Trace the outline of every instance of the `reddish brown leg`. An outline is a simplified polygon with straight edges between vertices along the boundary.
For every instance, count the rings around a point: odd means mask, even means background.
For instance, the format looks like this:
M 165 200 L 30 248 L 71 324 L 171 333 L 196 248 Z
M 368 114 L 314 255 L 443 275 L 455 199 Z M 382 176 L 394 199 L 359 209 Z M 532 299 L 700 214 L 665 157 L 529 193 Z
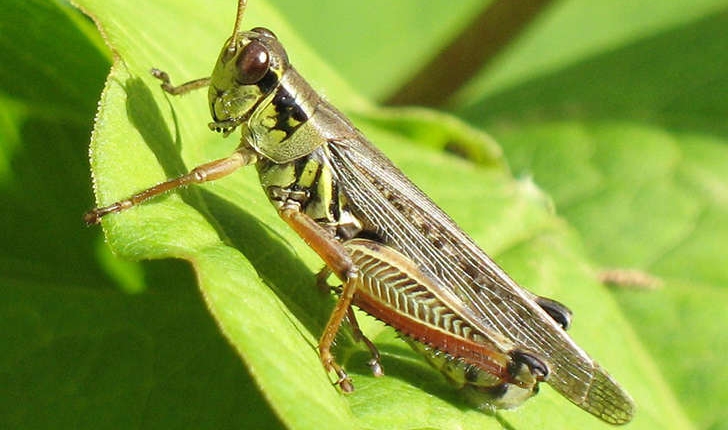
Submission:
M 159 184 L 138 193 L 126 199 L 118 201 L 108 206 L 93 209 L 84 215 L 84 221 L 88 224 L 95 224 L 99 223 L 102 217 L 108 214 L 120 212 L 173 189 L 190 184 L 197 184 L 218 179 L 232 173 L 238 169 L 255 161 L 255 155 L 244 151 L 235 151 L 231 156 L 204 164 L 195 168 L 186 174 Z
M 375 377 L 379 377 L 384 375 L 381 364 L 381 357 L 379 352 L 374 343 L 365 336 L 359 326 L 354 311 L 350 306 L 347 311 L 347 319 L 352 329 L 352 333 L 356 341 L 361 341 L 366 345 L 370 352 L 372 357 L 368 363 Z
M 279 214 L 304 240 L 324 261 L 328 267 L 343 281 L 342 291 L 333 311 L 330 316 L 319 342 L 319 353 L 322 364 L 327 371 L 335 371 L 338 376 L 337 383 L 345 393 L 353 391 L 353 386 L 350 379 L 342 367 L 337 364 L 331 350 L 334 340 L 352 302 L 358 277 L 358 270 L 353 264 L 347 251 L 330 233 L 308 216 L 300 212 L 300 206 L 295 202 L 289 202 L 279 209 Z
M 347 311 L 346 319 L 351 327 L 353 336 L 355 341 L 364 343 L 370 351 L 372 357 L 368 363 L 375 377 L 383 376 L 383 372 L 381 364 L 381 357 L 374 343 L 366 337 L 360 328 L 357 321 L 354 309 L 350 306 Z M 316 276 L 316 283 L 321 292 L 327 292 L 333 291 L 337 294 L 341 294 L 342 286 L 337 287 L 333 287 L 328 284 L 327 280 L 332 272 L 328 266 L 324 266 Z

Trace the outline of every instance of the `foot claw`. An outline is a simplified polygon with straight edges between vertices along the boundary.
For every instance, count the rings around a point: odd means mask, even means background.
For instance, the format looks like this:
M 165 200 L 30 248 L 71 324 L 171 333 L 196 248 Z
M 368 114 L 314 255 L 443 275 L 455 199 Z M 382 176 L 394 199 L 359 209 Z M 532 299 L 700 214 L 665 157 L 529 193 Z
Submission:
M 378 359 L 379 358 L 373 358 L 369 360 L 368 364 L 372 370 L 373 376 L 378 377 L 380 377 L 384 375 L 384 373 L 381 364 Z
M 344 373 L 339 375 L 339 379 L 337 380 L 335 384 L 338 385 L 343 393 L 350 393 L 354 391 L 354 387 L 350 377 L 344 372 L 342 371 Z
M 329 353 L 322 353 L 321 361 L 324 367 L 327 372 L 335 372 L 337 375 L 337 380 L 333 383 L 339 386 L 343 393 L 349 393 L 354 391 L 354 387 L 352 383 L 351 379 L 343 368 L 334 360 L 333 356 Z

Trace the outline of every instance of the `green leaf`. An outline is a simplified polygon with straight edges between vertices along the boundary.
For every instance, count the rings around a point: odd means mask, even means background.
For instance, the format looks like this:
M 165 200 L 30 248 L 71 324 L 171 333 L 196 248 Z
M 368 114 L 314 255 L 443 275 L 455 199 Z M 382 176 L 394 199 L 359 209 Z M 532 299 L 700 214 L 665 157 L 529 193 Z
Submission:
M 599 422 L 547 388 L 519 409 L 490 416 L 470 408 L 442 378 L 382 324 L 360 315 L 362 327 L 383 353 L 386 377 L 373 379 L 366 365 L 367 351 L 342 333 L 335 353 L 353 376 L 357 391 L 348 397 L 338 393 L 319 364 L 315 347 L 334 300 L 316 291 L 312 277 L 322 263 L 278 218 L 262 193 L 252 168 L 217 182 L 172 194 L 105 220 L 106 241 L 117 255 L 131 260 L 180 258 L 190 262 L 204 300 L 200 300 L 186 265 L 178 262 L 122 263 L 110 256 L 94 230 L 80 227 L 80 214 L 90 206 L 85 158 L 88 127 L 107 64 L 86 24 L 52 2 L 13 2 L 13 49 L 2 64 L 3 120 L 3 202 L 8 202 L 4 220 L 12 246 L 2 252 L 3 307 L 1 311 L 3 360 L 0 369 L 0 415 L 4 427 L 155 427 L 432 428 L 595 428 Z M 523 285 L 567 303 L 578 315 L 572 336 L 617 377 L 636 398 L 638 413 L 633 428 L 685 428 L 685 419 L 669 388 L 610 294 L 597 283 L 579 237 L 569 225 L 552 214 L 550 200 L 530 180 L 513 180 L 492 141 L 452 118 L 427 112 L 374 110 L 328 67 L 339 60 L 320 61 L 277 12 L 262 1 L 251 1 L 245 26 L 269 25 L 288 48 L 295 66 L 336 104 L 356 115 L 358 125 Z M 115 56 L 103 93 L 91 144 L 96 197 L 104 204 L 232 151 L 237 138 L 222 139 L 208 130 L 205 94 L 174 98 L 164 95 L 148 73 L 150 67 L 163 68 L 178 82 L 207 75 L 233 23 L 234 5 L 231 1 L 205 2 L 155 1 L 132 5 L 124 1 L 85 0 L 79 4 L 95 18 Z M 338 32 L 380 46 L 394 36 L 358 35 L 344 25 Z M 392 58 L 384 57 L 385 70 L 377 78 L 403 74 Z M 446 147 L 479 159 L 477 164 L 439 151 Z M 369 52 L 364 42 L 352 55 Z M 80 94 L 72 103 L 63 101 L 68 94 Z M 418 146 L 424 136 L 428 150 Z
M 552 195 L 559 214 L 579 231 L 589 255 L 603 269 L 637 269 L 661 279 L 663 287 L 655 291 L 615 290 L 616 298 L 695 428 L 726 428 L 728 392 L 723 383 L 728 377 L 721 353 L 728 345 L 723 331 L 728 324 L 726 313 L 728 268 L 724 262 L 728 237 L 728 131 L 726 127 L 728 82 L 725 73 L 728 61 L 722 41 L 727 37 L 726 1 L 704 1 L 689 9 L 639 5 L 640 21 L 632 19 L 623 24 L 601 27 L 604 18 L 580 13 L 588 6 L 573 4 L 558 9 L 517 48 L 499 68 L 529 69 L 530 78 L 506 82 L 495 79 L 471 96 L 472 104 L 461 107 L 459 113 L 497 135 L 517 176 L 529 176 Z M 593 34 L 575 36 L 576 28 L 596 28 L 600 38 L 611 40 L 610 50 L 599 50 Z M 629 16 L 627 5 L 611 10 L 610 17 Z M 555 57 L 571 50 L 582 55 L 562 58 L 553 72 Z M 534 50 L 536 40 L 542 46 L 564 46 L 564 50 Z M 565 37 L 574 42 L 560 45 Z
M 242 422 L 257 428 L 276 426 L 277 421 L 235 353 L 222 336 L 200 297 L 189 265 L 173 261 L 138 264 L 118 261 L 111 255 L 98 230 L 84 227 L 80 215 L 93 204 L 88 169 L 88 142 L 99 95 L 109 68 L 109 53 L 98 49 L 104 45 L 94 26 L 70 6 L 47 1 L 12 0 L 4 3 L 0 57 L 0 191 L 3 244 L 0 252 L 0 428 L 128 428 L 151 427 L 240 428 Z M 146 292 L 131 296 L 121 290 L 138 290 L 148 288 Z
M 169 196 L 108 219 L 104 225 L 110 245 L 120 255 L 133 259 L 173 257 L 189 259 L 196 269 L 204 297 L 226 336 L 240 353 L 270 403 L 287 426 L 308 428 L 315 422 L 338 427 L 354 424 L 373 428 L 477 426 L 497 427 L 509 421 L 525 427 L 541 421 L 538 406 L 514 412 L 502 412 L 497 420 L 473 409 L 462 412 L 463 404 L 438 374 L 419 361 L 412 365 L 413 356 L 390 331 L 367 319 L 367 330 L 384 352 L 388 378 L 374 381 L 365 366 L 366 356 L 361 346 L 342 343 L 336 353 L 354 376 L 359 391 L 344 399 L 331 386 L 318 361 L 315 346 L 331 304 L 313 290 L 313 275 L 321 263 L 298 238 L 281 223 L 261 192 L 253 171 L 245 171 L 204 187 Z M 103 95 L 94 135 L 92 163 L 98 199 L 102 205 L 186 170 L 183 166 L 193 166 L 230 152 L 235 142 L 225 145 L 204 126 L 208 120 L 203 93 L 172 100 L 156 89 L 158 83 L 148 75 L 149 64 L 164 68 L 180 81 L 206 75 L 198 57 L 203 52 L 213 60 L 226 33 L 233 11 L 220 14 L 219 22 L 205 22 L 197 28 L 199 6 L 189 2 L 182 6 L 148 4 L 147 10 L 121 2 L 84 1 L 81 5 L 97 19 L 109 43 L 119 56 Z M 574 244 L 557 220 L 550 216 L 543 196 L 528 183 L 516 183 L 496 161 L 484 162 L 490 169 L 432 151 L 411 151 L 413 142 L 360 122 L 372 139 L 380 144 L 393 158 L 491 250 L 505 250 L 525 242 L 536 247 L 540 240 L 559 242 L 569 250 Z M 261 1 L 245 15 L 248 22 L 272 27 L 287 46 L 295 64 L 312 71 L 313 80 L 326 82 L 325 92 L 334 100 L 356 97 L 297 43 L 297 37 Z M 572 407 L 549 414 L 555 426 L 568 422 L 593 422 L 593 418 Z M 604 296 L 586 270 L 565 256 L 571 269 L 558 277 L 581 278 L 598 295 Z M 441 141 L 476 140 L 461 123 L 442 133 Z M 488 224 L 482 225 L 478 209 L 467 203 L 474 201 L 489 201 Z M 639 366 L 629 366 L 630 356 L 624 350 L 613 360 L 632 369 L 632 375 L 643 373 Z M 609 331 L 605 324 L 611 317 L 582 328 Z M 169 36 L 188 32 L 191 27 L 200 32 L 185 40 Z M 446 184 L 431 175 L 434 171 L 456 178 Z M 552 284 L 542 283 L 542 292 L 560 293 Z M 419 120 L 436 130 L 431 118 Z M 363 106 L 350 101 L 342 106 Z

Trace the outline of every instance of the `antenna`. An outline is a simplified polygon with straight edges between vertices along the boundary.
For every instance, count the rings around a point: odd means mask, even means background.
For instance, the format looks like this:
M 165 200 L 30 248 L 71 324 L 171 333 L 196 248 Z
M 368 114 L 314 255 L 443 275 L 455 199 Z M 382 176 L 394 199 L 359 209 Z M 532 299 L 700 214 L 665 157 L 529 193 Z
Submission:
M 237 44 L 237 35 L 240 29 L 244 12 L 247 6 L 247 0 L 238 0 L 237 13 L 233 31 L 228 48 L 229 51 L 235 51 Z

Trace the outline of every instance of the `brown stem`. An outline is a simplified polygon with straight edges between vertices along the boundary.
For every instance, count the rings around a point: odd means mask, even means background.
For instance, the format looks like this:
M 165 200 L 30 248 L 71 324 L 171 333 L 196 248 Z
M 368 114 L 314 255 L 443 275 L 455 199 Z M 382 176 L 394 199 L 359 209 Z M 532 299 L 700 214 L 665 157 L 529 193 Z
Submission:
M 464 31 L 398 90 L 384 102 L 389 105 L 410 105 L 439 106 L 445 103 L 449 97 L 466 83 L 485 65 L 492 60 L 514 39 L 519 35 L 522 29 L 544 10 L 551 0 L 496 0 L 479 14 Z

